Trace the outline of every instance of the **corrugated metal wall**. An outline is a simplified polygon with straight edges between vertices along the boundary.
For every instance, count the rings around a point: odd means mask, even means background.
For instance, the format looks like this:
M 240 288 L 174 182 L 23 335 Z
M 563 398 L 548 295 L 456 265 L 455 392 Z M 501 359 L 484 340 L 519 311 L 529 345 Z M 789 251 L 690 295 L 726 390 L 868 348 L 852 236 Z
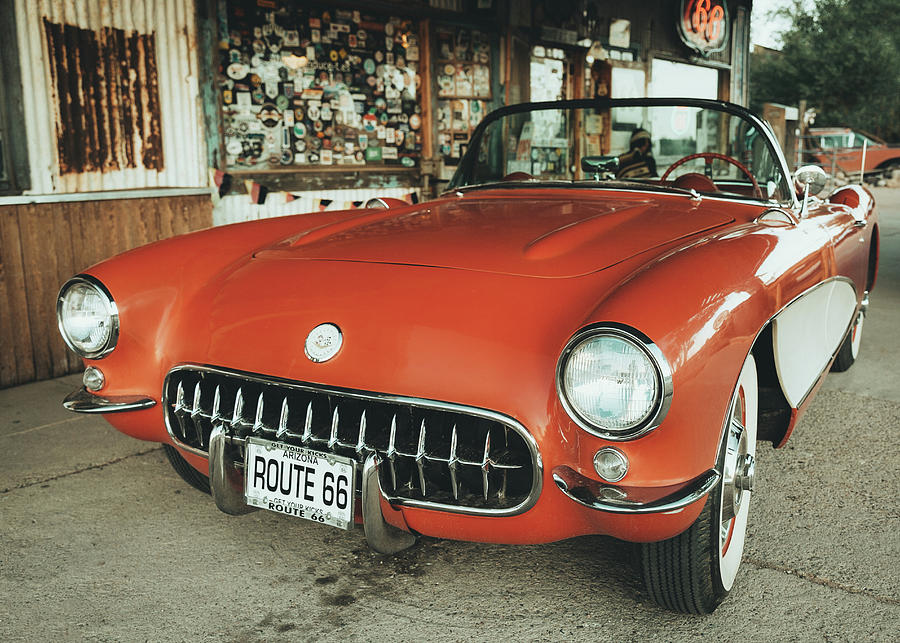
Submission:
M 15 0 L 15 12 L 24 94 L 23 98 L 33 194 L 85 192 L 160 187 L 203 187 L 208 185 L 203 123 L 198 82 L 197 39 L 194 0 Z
M 410 194 L 416 194 L 417 198 L 421 198 L 421 188 L 402 187 L 401 188 L 338 190 L 307 192 L 294 194 L 294 200 L 286 201 L 284 193 L 269 194 L 264 204 L 253 204 L 248 195 L 234 195 L 226 196 L 217 203 L 213 211 L 213 225 L 217 226 L 259 219 L 320 211 L 322 200 L 331 202 L 323 209 L 334 210 L 350 209 L 353 202 L 363 202 L 376 197 L 387 197 L 407 200 Z

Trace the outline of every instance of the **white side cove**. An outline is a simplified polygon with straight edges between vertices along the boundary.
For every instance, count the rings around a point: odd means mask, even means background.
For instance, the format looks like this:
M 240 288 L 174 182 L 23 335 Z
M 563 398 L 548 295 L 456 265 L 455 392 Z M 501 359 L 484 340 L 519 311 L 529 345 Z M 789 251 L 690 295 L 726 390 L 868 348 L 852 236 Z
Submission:
M 774 354 L 779 379 L 786 398 L 792 408 L 798 408 L 810 391 L 836 352 L 851 322 L 857 303 L 855 289 L 848 280 L 834 279 L 820 284 L 800 296 L 775 317 L 773 326 Z
M 350 189 L 292 193 L 293 200 L 286 202 L 286 193 L 270 193 L 263 204 L 253 204 L 248 196 L 243 194 L 228 195 L 215 203 L 213 211 L 213 225 L 216 226 L 281 216 L 318 212 L 323 209 L 332 210 L 343 210 L 352 208 L 355 201 L 364 203 L 369 199 L 379 197 L 406 200 L 413 192 L 421 199 L 421 187 L 396 187 L 394 188 L 378 188 Z M 323 200 L 331 202 L 324 209 Z

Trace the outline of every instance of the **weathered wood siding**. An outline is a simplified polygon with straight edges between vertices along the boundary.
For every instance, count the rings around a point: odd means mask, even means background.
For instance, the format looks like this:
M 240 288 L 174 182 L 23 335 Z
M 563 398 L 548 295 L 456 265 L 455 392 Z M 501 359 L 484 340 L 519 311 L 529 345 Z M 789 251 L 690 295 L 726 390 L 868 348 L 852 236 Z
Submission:
M 0 388 L 63 375 L 82 370 L 81 361 L 66 346 L 58 332 L 55 313 L 57 293 L 63 282 L 71 276 L 106 258 L 135 247 L 183 233 L 210 227 L 212 222 L 212 208 L 209 196 L 182 196 L 175 197 L 9 205 L 0 205 Z

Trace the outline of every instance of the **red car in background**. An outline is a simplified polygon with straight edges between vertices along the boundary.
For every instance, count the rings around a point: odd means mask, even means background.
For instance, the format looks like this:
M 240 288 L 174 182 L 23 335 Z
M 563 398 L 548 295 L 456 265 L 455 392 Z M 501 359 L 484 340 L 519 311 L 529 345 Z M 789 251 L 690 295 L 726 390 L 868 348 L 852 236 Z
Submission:
M 62 285 L 57 304 L 60 332 L 86 363 L 84 386 L 63 402 L 73 411 L 99 413 L 126 435 L 162 443 L 175 470 L 232 515 L 260 508 L 349 530 L 360 522 L 371 547 L 389 554 L 413 545 L 418 535 L 485 542 L 544 543 L 586 534 L 605 534 L 639 544 L 642 574 L 653 599 L 673 610 L 700 613 L 713 611 L 733 586 L 741 562 L 760 443 L 783 446 L 830 369 L 848 369 L 858 354 L 869 292 L 876 281 L 878 224 L 871 195 L 859 186 L 839 188 L 821 200 L 825 172 L 803 167 L 793 178 L 768 126 L 738 105 L 704 100 L 630 99 L 566 101 L 509 106 L 492 113 L 478 126 L 446 194 L 417 205 L 377 199 L 366 209 L 318 212 L 216 228 L 145 246 L 96 265 Z M 616 178 L 619 160 L 635 142 L 656 161 L 642 178 Z
M 883 174 L 889 176 L 895 170 L 900 170 L 900 146 L 892 146 L 875 136 L 848 128 L 810 128 L 808 136 L 804 137 L 808 147 L 803 157 L 821 166 L 829 173 L 836 174 L 838 170 L 849 177 L 858 179 L 860 171 L 868 178 Z

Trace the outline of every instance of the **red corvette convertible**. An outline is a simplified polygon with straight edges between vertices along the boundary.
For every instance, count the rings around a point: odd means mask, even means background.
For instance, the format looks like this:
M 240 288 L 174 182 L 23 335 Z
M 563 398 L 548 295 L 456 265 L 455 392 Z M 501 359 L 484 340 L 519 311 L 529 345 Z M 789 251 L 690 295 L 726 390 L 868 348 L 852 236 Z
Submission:
M 847 369 L 855 360 L 878 259 L 878 224 L 871 195 L 859 187 L 842 187 L 823 199 L 824 173 L 804 167 L 792 178 L 768 126 L 740 107 L 719 101 L 636 99 L 525 104 L 498 109 L 477 128 L 446 194 L 416 206 L 379 198 L 359 210 L 305 214 L 216 228 L 139 248 L 94 266 L 62 286 L 57 307 L 61 334 L 85 362 L 84 387 L 64 400 L 70 410 L 103 414 L 118 431 L 163 444 L 177 473 L 233 515 L 261 508 L 350 530 L 360 521 L 371 547 L 389 554 L 414 544 L 417 535 L 487 542 L 543 543 L 585 534 L 604 534 L 640 544 L 642 573 L 653 599 L 675 611 L 711 612 L 732 588 L 741 559 L 760 443 L 783 445 L 828 371 Z

